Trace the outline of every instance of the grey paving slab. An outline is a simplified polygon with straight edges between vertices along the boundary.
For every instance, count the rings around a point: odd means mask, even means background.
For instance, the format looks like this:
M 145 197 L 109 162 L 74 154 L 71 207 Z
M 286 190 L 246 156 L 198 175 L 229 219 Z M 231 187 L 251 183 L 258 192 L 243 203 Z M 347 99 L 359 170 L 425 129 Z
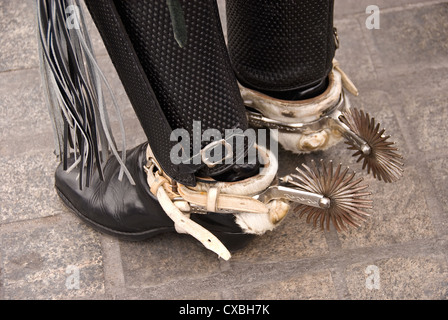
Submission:
M 232 261 L 249 263 L 254 262 L 268 262 L 296 260 L 303 257 L 324 255 L 328 253 L 328 247 L 323 233 L 306 224 L 305 219 L 300 219 L 296 213 L 290 211 L 286 217 L 276 229 L 256 238 L 243 250 L 236 252 L 233 256 Z
M 35 5 L 33 0 L 28 0 L 24 1 L 2 1 L 0 4 L 0 72 L 25 68 L 29 68 L 37 66 L 39 60 L 36 54 L 37 50 L 37 34 L 35 26 Z
M 312 272 L 302 275 L 300 274 L 291 278 L 287 278 L 282 281 L 270 283 L 264 283 L 260 285 L 252 286 L 243 286 L 239 288 L 231 289 L 232 295 L 232 299 L 243 300 L 249 299 L 250 300 L 256 299 L 257 300 L 311 300 L 324 299 L 328 300 L 337 299 L 337 294 L 333 284 L 333 280 L 329 271 L 323 271 L 321 272 Z
M 11 137 L 21 138 L 39 134 L 52 132 L 52 127 L 45 102 L 44 93 L 41 84 L 41 77 L 38 69 L 33 69 L 29 70 L 21 70 L 2 73 L 0 79 L 0 138 L 5 139 Z
M 430 187 L 422 190 L 427 194 L 428 201 L 437 201 L 433 209 L 435 213 L 438 213 L 438 217 L 434 219 L 441 233 L 447 233 L 448 229 L 448 200 L 446 196 L 448 192 L 448 161 L 446 156 L 439 157 L 441 158 L 433 159 L 428 161 L 428 170 L 429 174 L 426 178 L 431 185 Z
M 102 269 L 102 254 L 97 235 L 90 229 L 69 214 L 38 221 L 33 220 L 26 222 L 1 227 L 1 239 L 2 273 L 5 299 L 60 299 L 81 298 L 99 296 L 104 293 L 104 287 Z
M 225 299 L 220 290 L 216 288 L 207 281 L 198 280 L 194 281 L 189 281 L 185 283 L 182 281 L 174 281 L 166 285 L 151 287 L 127 287 L 124 295 L 120 296 L 121 299 L 132 300 L 148 300 L 146 299 L 155 300 L 218 300 Z
M 120 247 L 126 286 L 131 287 L 145 287 L 158 285 L 168 283 L 179 279 L 188 278 L 204 277 L 219 272 L 219 261 L 216 255 L 210 255 L 208 250 L 197 244 L 195 239 L 185 235 L 171 234 L 164 234 L 143 242 L 121 242 Z
M 431 213 L 428 209 L 424 195 L 420 192 L 421 188 L 421 181 L 416 169 L 411 167 L 405 167 L 405 173 L 403 178 L 393 184 L 386 184 L 377 181 L 370 177 L 366 177 L 365 182 L 370 185 L 370 189 L 372 193 L 373 209 L 368 211 L 372 214 L 361 228 L 340 234 L 339 237 L 343 248 L 349 248 L 379 246 L 398 243 L 402 243 L 413 240 L 431 238 L 436 235 L 431 218 Z
M 335 296 L 335 291 L 329 271 L 324 269 L 327 264 L 321 263 L 316 259 L 311 262 L 299 263 L 295 262 L 277 263 L 248 263 L 232 260 L 228 262 L 221 261 L 219 271 L 208 275 L 187 277 L 180 277 L 164 284 L 147 287 L 127 287 L 125 297 L 155 299 L 186 299 L 190 298 L 197 299 L 230 299 L 274 299 L 275 293 L 283 299 L 287 294 L 298 299 L 315 299 L 328 293 L 329 296 Z M 282 289 L 288 292 L 281 296 Z M 309 269 L 305 272 L 304 263 Z
M 406 106 L 406 119 L 408 122 L 412 122 L 412 125 L 416 131 L 414 143 L 415 148 L 425 153 L 440 149 L 442 145 L 446 140 L 446 135 L 448 131 L 446 124 L 448 120 L 448 112 L 446 108 L 446 98 L 443 93 L 429 97 L 424 97 L 422 96 L 408 99 L 408 103 Z M 414 120 L 418 118 L 418 122 Z
M 381 13 L 381 28 L 370 30 L 363 28 L 363 32 L 375 67 L 376 72 L 380 74 L 384 77 L 388 77 L 393 74 L 404 74 L 414 69 L 419 70 L 430 67 L 446 66 L 446 53 L 448 46 L 448 23 L 446 19 L 448 8 L 448 3 L 439 3 L 441 4 L 428 5 L 415 8 L 413 7 L 406 10 L 399 10 Z M 360 23 L 364 22 L 363 18 L 359 18 Z
M 418 257 L 397 257 L 375 261 L 370 264 L 362 263 L 350 265 L 347 269 L 347 283 L 352 299 L 397 300 L 446 300 L 448 297 L 448 267 L 444 256 L 428 257 Z
M 446 141 L 446 136 L 448 132 L 448 128 L 446 124 L 448 119 L 448 112 L 446 106 L 446 87 L 448 83 L 446 76 L 448 68 L 444 67 L 432 68 L 422 71 L 415 71 L 411 72 L 406 76 L 399 77 L 395 79 L 395 94 L 392 101 L 397 113 L 402 114 L 398 119 L 407 143 L 409 146 L 410 151 L 419 152 L 426 155 L 431 153 L 432 151 L 441 150 L 440 146 Z M 428 84 L 422 87 L 422 83 Z
M 386 11 L 396 9 L 401 10 L 407 7 L 416 6 L 441 2 L 442 1 L 424 0 L 398 0 L 394 1 L 386 0 L 378 0 L 374 1 L 366 0 L 336 0 L 334 10 L 336 19 L 347 17 L 345 16 L 362 15 L 366 19 L 372 12 L 366 12 L 367 7 L 371 5 L 376 5 L 380 10 L 384 10 Z
M 31 152 L 16 156 L 0 156 L 2 164 L 0 171 L 0 186 L 1 202 L 0 223 L 10 223 L 8 222 L 27 220 L 56 215 L 62 212 L 62 207 L 54 191 L 54 171 L 57 165 L 57 161 L 51 149 L 43 149 L 45 150 Z

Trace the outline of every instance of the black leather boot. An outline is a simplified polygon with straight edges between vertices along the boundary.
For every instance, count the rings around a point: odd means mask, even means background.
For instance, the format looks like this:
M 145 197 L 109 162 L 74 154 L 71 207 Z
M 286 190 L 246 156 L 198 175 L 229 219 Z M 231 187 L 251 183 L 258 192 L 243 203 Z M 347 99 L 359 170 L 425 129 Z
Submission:
M 109 159 L 104 167 L 104 179 L 100 178 L 98 172 L 95 173 L 88 188 L 79 189 L 78 170 L 67 172 L 60 163 L 55 174 L 55 186 L 58 194 L 65 204 L 80 218 L 94 228 L 105 233 L 122 239 L 135 241 L 146 239 L 161 233 L 170 232 L 176 232 L 173 221 L 168 217 L 156 198 L 150 191 L 146 179 L 146 174 L 143 169 L 146 162 L 147 142 L 128 151 L 126 163 L 135 184 L 131 184 L 128 178 L 119 179 L 120 165 L 114 156 Z M 244 233 L 236 223 L 232 215 L 215 213 L 203 215 L 193 214 L 190 218 L 210 231 L 231 251 L 243 248 L 254 236 Z M 70 165 L 74 159 L 70 158 Z

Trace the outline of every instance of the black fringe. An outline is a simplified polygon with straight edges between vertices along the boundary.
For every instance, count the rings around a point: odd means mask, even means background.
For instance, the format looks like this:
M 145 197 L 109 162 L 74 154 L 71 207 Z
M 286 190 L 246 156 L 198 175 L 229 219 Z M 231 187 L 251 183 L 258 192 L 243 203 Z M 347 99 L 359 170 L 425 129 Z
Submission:
M 38 35 L 43 81 L 46 90 L 48 107 L 55 135 L 56 152 L 59 156 L 65 170 L 79 169 L 79 188 L 88 187 L 95 170 L 98 171 L 100 179 L 104 179 L 103 172 L 103 166 L 111 154 L 115 155 L 121 165 L 119 180 L 125 172 L 131 183 L 135 183 L 125 166 L 126 152 L 118 153 L 116 144 L 110 129 L 109 121 L 104 103 L 101 84 L 106 83 L 114 102 L 115 110 L 118 114 L 123 142 L 121 151 L 126 151 L 125 133 L 119 110 L 111 89 L 96 62 L 79 2 L 78 0 L 37 0 Z M 74 159 L 74 163 L 69 165 L 69 159 Z

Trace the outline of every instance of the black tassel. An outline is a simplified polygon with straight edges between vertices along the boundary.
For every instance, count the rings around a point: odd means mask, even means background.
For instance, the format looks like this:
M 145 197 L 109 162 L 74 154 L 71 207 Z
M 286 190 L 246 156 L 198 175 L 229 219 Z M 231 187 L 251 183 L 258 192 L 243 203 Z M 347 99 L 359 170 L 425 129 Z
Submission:
M 97 64 L 92 51 L 92 46 L 86 28 L 78 0 L 37 0 L 39 42 L 42 74 L 44 85 L 47 91 L 47 101 L 54 129 L 57 152 L 63 164 L 64 170 L 72 170 L 76 168 L 79 170 L 79 188 L 88 187 L 95 170 L 98 172 L 100 179 L 104 180 L 103 167 L 108 158 L 112 153 L 117 158 L 121 166 L 120 179 L 125 172 L 130 182 L 135 183 L 125 165 L 126 152 L 119 153 L 110 128 L 107 112 L 104 104 L 101 83 L 105 82 L 112 96 L 120 123 L 123 143 L 122 148 L 126 150 L 124 127 L 111 89 Z M 69 159 L 73 159 L 73 163 L 69 163 Z M 69 26 L 69 20 L 74 24 Z

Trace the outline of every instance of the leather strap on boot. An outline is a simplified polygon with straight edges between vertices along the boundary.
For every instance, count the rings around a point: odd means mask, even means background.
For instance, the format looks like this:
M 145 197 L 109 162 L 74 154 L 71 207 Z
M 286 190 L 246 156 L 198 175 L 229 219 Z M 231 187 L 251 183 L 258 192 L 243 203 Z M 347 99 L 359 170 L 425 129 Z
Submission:
M 258 150 L 265 160 L 265 165 L 259 175 L 236 182 L 198 182 L 195 187 L 189 187 L 173 181 L 162 171 L 148 145 L 147 154 L 148 162 L 145 167 L 148 185 L 151 191 L 157 198 L 162 207 L 175 224 L 177 232 L 189 234 L 198 240 L 208 249 L 216 253 L 220 257 L 226 260 L 230 258 L 230 253 L 213 234 L 189 218 L 190 213 L 206 214 L 210 212 L 215 212 L 235 215 L 236 221 L 246 233 L 253 233 L 260 234 L 273 229 L 286 215 L 290 207 L 287 200 L 275 199 L 268 202 L 259 201 L 256 197 L 270 187 L 275 178 L 278 167 L 277 160 L 267 149 L 257 146 Z M 253 219 L 258 220 L 258 225 L 254 228 L 249 221 Z

